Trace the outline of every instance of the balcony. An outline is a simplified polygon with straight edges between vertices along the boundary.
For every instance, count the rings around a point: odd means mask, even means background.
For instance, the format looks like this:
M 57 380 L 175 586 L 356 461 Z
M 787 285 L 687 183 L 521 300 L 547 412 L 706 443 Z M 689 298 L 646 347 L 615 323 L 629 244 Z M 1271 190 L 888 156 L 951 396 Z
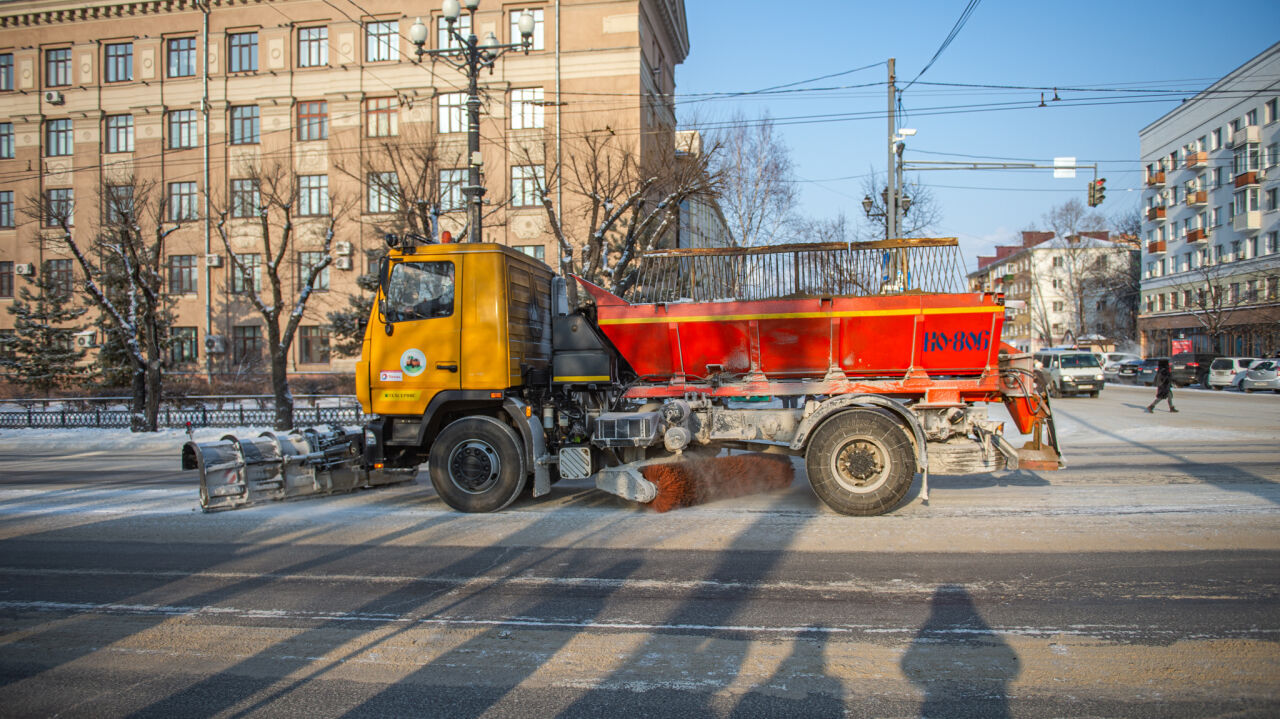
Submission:
M 1207 166 L 1208 161 L 1208 153 L 1203 151 L 1188 153 L 1186 156 L 1185 168 L 1190 169 Z
M 1164 221 L 1166 217 L 1166 207 L 1160 206 L 1147 208 L 1147 217 L 1148 221 Z
M 1234 231 L 1238 233 L 1252 233 L 1258 231 L 1261 227 L 1262 212 L 1254 210 L 1235 214 L 1232 220 L 1232 226 Z
M 1208 231 L 1203 228 L 1195 228 L 1197 229 L 1189 230 L 1186 236 L 1186 241 L 1190 243 L 1207 240 L 1208 238 Z
M 1160 172 L 1152 173 L 1147 176 L 1146 183 L 1146 187 L 1153 188 L 1163 187 L 1165 184 L 1165 172 L 1161 171 Z
M 1255 170 L 1236 175 L 1234 179 L 1234 186 L 1237 188 L 1259 185 L 1263 176 L 1262 172 Z
M 1186 205 L 1192 207 L 1207 205 L 1207 192 L 1203 190 L 1192 192 L 1188 192 L 1186 196 Z
M 1258 143 L 1260 140 L 1260 127 L 1256 125 L 1250 125 L 1239 129 L 1232 133 L 1230 140 L 1229 146 L 1233 148 L 1250 143 Z
M 1166 241 L 1161 240 L 1148 243 L 1147 248 L 1149 254 L 1164 252 L 1166 251 Z

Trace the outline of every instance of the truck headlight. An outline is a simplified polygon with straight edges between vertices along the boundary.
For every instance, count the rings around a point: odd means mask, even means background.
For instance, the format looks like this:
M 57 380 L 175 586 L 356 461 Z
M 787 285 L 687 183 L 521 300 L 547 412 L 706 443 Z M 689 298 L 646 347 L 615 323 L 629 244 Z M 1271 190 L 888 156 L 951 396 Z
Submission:
M 1069 375 L 1065 375 L 1061 378 L 1064 382 L 1073 383 L 1075 382 L 1075 378 Z
M 371 429 L 365 429 L 364 434 L 365 446 L 376 446 L 377 442 L 377 434 Z
M 1105 377 L 1101 374 L 1098 374 L 1094 375 L 1094 380 L 1103 380 L 1104 378 Z

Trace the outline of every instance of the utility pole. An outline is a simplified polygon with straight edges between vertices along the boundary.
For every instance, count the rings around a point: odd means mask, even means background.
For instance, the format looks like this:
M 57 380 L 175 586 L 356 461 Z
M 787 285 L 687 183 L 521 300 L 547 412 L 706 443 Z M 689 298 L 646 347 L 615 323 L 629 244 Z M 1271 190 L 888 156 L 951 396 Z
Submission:
M 895 185 L 895 152 L 894 148 L 896 131 L 895 120 L 896 91 L 895 82 L 895 58 L 888 58 L 888 65 L 887 159 L 886 170 L 886 181 L 887 185 L 886 200 L 886 240 L 895 238 L 898 234 L 897 221 L 897 189 Z

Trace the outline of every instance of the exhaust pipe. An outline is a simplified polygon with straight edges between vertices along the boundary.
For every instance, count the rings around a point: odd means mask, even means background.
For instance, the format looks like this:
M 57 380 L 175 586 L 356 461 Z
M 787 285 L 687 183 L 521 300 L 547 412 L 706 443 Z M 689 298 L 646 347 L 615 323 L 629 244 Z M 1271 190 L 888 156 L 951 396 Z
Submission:
M 267 431 L 255 438 L 238 438 L 229 434 L 214 442 L 206 443 L 186 442 L 181 451 L 182 470 L 198 470 L 201 508 L 206 512 L 237 508 L 263 502 L 331 494 L 411 481 L 416 475 L 416 469 L 370 470 L 363 466 L 363 436 L 361 431 L 333 426 L 324 431 L 312 427 L 280 436 Z

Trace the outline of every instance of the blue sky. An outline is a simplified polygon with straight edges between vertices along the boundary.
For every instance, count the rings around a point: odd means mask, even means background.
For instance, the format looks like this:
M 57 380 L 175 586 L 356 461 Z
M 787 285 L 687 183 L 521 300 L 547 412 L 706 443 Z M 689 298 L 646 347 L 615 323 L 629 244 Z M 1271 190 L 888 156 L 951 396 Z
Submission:
M 1094 88 L 1185 89 L 1187 98 L 1280 40 L 1280 0 L 1130 2 L 982 0 L 946 51 L 901 99 L 907 116 L 900 126 L 919 130 L 907 143 L 906 160 L 964 160 L 945 153 L 1048 163 L 1056 156 L 1075 156 L 1080 163 L 1098 163 L 1108 189 L 1102 211 L 1111 216 L 1138 204 L 1141 197 L 1138 131 L 1177 105 L 1177 100 L 1136 98 L 1129 92 L 1059 91 L 1062 102 L 1039 109 L 1040 91 L 941 87 L 923 82 Z M 691 52 L 676 74 L 679 119 L 722 120 L 739 110 L 751 118 L 768 111 L 791 152 L 800 186 L 800 212 L 812 217 L 831 217 L 842 211 L 851 219 L 862 218 L 863 174 L 885 170 L 886 58 L 895 57 L 899 89 L 915 78 L 950 32 L 968 0 L 878 2 L 819 0 L 795 4 L 749 0 L 685 0 Z M 1039 223 L 1046 210 L 1075 196 L 1084 201 L 1086 177 L 1053 180 L 1051 171 L 922 172 L 917 178 L 931 187 L 943 215 L 936 236 L 959 236 L 970 270 L 975 256 Z M 879 83 L 869 87 L 704 99 L 702 93 L 753 91 L 874 64 L 872 68 L 799 86 L 823 88 Z M 927 113 L 925 107 L 1026 103 L 1034 107 L 996 111 Z M 871 118 L 816 122 L 807 117 L 846 113 L 873 113 Z M 1101 104 L 1072 107 L 1093 98 Z

